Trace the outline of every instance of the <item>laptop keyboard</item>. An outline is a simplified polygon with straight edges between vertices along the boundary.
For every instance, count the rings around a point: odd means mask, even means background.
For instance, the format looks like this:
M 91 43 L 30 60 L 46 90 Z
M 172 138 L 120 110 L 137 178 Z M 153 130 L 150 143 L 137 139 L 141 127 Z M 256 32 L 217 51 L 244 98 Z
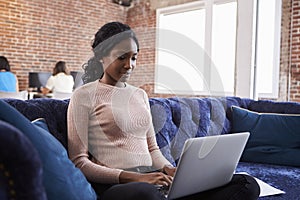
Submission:
M 169 191 L 169 186 L 157 185 L 156 186 L 159 192 L 163 194 L 165 196 L 167 196 Z

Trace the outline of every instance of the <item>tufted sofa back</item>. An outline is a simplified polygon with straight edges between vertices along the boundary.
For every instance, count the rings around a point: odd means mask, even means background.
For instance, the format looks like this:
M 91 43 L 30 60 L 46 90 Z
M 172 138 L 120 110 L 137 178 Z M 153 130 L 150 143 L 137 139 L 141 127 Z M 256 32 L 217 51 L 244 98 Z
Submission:
M 162 152 L 169 161 L 174 164 L 177 162 L 181 153 L 185 140 L 189 138 L 223 134 L 230 133 L 231 125 L 230 107 L 234 105 L 246 108 L 252 100 L 248 99 L 243 99 L 235 97 L 228 97 L 226 98 L 153 98 L 149 100 L 150 104 L 154 127 L 158 144 Z
M 224 134 L 231 132 L 231 106 L 233 105 L 259 112 L 294 113 L 300 113 L 300 104 L 293 102 L 278 102 L 265 100 L 255 101 L 247 98 L 231 97 L 222 97 L 218 98 L 149 98 L 154 127 L 158 144 L 162 152 L 171 163 L 175 164 L 178 160 L 185 140 L 192 137 L 201 137 L 209 135 Z M 67 111 L 69 100 L 62 100 L 42 98 L 40 99 L 33 99 L 24 101 L 15 99 L 6 99 L 7 102 L 18 110 L 30 120 L 34 120 L 38 118 L 45 118 L 47 122 L 50 131 L 67 149 Z
M 14 107 L 27 118 L 32 121 L 38 118 L 45 118 L 48 125 L 49 131 L 62 143 L 65 148 L 67 147 L 67 111 L 69 100 L 62 100 L 46 98 L 39 98 L 37 99 L 33 99 L 22 101 L 24 100 L 10 99 L 5 99 L 5 101 Z
M 151 113 L 153 118 L 153 123 L 157 138 L 157 142 L 163 153 L 169 161 L 175 164 L 178 159 L 185 140 L 192 137 L 200 137 L 210 135 L 222 134 L 230 132 L 231 125 L 228 113 L 228 108 L 232 105 L 237 105 L 243 107 L 247 107 L 250 101 L 247 99 L 242 99 L 234 97 L 230 98 L 150 98 L 149 101 L 151 109 Z M 26 117 L 32 121 L 38 118 L 45 118 L 50 131 L 63 145 L 67 150 L 67 111 L 69 100 L 61 100 L 46 98 L 41 98 L 37 99 L 32 99 L 24 101 L 15 99 L 6 99 L 5 101 L 14 107 Z

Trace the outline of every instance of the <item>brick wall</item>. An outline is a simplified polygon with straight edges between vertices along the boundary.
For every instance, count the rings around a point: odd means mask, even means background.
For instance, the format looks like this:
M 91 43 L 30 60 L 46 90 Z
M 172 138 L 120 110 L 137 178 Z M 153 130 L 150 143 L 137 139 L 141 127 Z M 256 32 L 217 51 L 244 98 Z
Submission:
M 300 1 L 297 1 L 293 0 L 291 4 L 291 16 L 292 14 L 291 21 L 292 21 L 291 26 L 291 63 L 290 74 L 291 72 L 290 99 L 293 101 L 299 101 L 300 103 Z
M 156 9 L 161 7 L 194 1 L 195 0 L 135 0 L 130 8 L 124 7 L 113 3 L 109 0 L 87 0 L 83 1 L 71 0 L 62 1 L 56 0 L 47 1 L 43 0 L 0 0 L 0 37 L 1 41 L 0 46 L 0 55 L 6 56 L 9 60 L 12 67 L 12 71 L 17 74 L 20 84 L 20 89 L 23 90 L 27 89 L 28 81 L 28 72 L 35 71 L 51 71 L 56 61 L 61 60 L 66 61 L 71 70 L 81 70 L 81 66 L 91 56 L 90 45 L 91 40 L 94 34 L 100 26 L 109 21 L 119 21 L 128 23 L 137 33 L 140 41 L 140 53 L 138 59 L 138 66 L 129 82 L 136 86 L 144 88 L 148 92 L 151 97 L 156 96 L 166 96 L 159 94 L 153 94 L 155 63 L 155 45 Z M 280 75 L 279 100 L 287 100 L 300 101 L 300 42 L 299 38 L 300 34 L 300 5 L 299 1 L 291 0 L 283 0 L 282 9 L 283 13 L 282 18 L 281 49 Z
M 154 96 L 153 93 L 153 87 L 155 67 L 154 68 L 155 58 L 155 39 L 156 29 L 155 31 L 156 23 L 156 11 L 152 9 L 150 2 L 146 0 L 147 1 L 142 1 L 136 2 L 134 6 L 129 10 L 127 17 L 127 23 L 132 27 L 133 27 L 136 33 L 139 40 L 140 45 L 140 49 L 138 57 L 137 66 L 132 77 L 130 81 L 133 85 L 140 87 L 146 90 L 150 96 Z
M 280 58 L 281 56 L 280 63 L 280 67 L 279 92 L 279 96 L 278 100 L 283 101 L 289 100 L 289 83 L 290 79 L 289 75 L 290 67 L 290 42 L 291 30 L 290 32 L 291 26 L 291 0 L 283 0 L 282 3 L 282 13 L 281 34 L 281 45 Z
M 116 20 L 126 22 L 127 8 L 114 4 L 107 0 L 87 0 L 83 1 L 71 0 L 62 1 L 58 0 L 53 0 L 49 1 L 43 0 L 0 0 L 0 37 L 1 41 L 0 46 L 0 55 L 4 55 L 9 59 L 12 69 L 17 75 L 21 90 L 27 89 L 28 81 L 28 72 L 33 71 L 51 71 L 58 59 L 66 61 L 71 70 L 80 70 L 82 65 L 91 56 L 90 47 L 91 39 L 100 26 L 109 21 Z

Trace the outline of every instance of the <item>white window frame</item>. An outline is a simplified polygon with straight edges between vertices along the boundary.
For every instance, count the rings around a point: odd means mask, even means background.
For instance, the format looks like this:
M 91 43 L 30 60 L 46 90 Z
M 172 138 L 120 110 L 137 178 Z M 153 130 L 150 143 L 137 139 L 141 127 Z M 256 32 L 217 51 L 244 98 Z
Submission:
M 273 66 L 272 87 L 272 91 L 269 93 L 260 93 L 257 88 L 259 84 L 260 84 L 256 78 L 258 76 L 253 76 L 255 77 L 254 82 L 255 88 L 253 92 L 254 92 L 254 99 L 263 98 L 272 98 L 277 99 L 279 95 L 279 81 L 280 61 L 280 48 L 281 30 L 281 26 L 282 6 L 282 1 L 280 0 L 273 0 L 275 3 L 275 18 L 273 24 L 274 22 L 274 42 L 273 57 Z M 256 74 L 257 72 L 257 56 L 255 53 L 254 73 Z M 259 6 L 259 1 L 263 1 L 261 0 L 257 0 L 256 9 L 257 15 L 259 15 L 260 10 L 258 6 Z M 256 28 L 257 30 L 258 28 L 258 23 L 259 21 L 257 17 Z M 258 45 L 256 43 L 256 51 L 254 52 L 257 52 Z M 260 37 L 257 34 L 256 37 Z
M 274 75 L 273 80 L 274 87 L 271 94 L 258 94 L 255 88 L 257 83 L 255 81 L 255 61 L 256 43 L 255 39 L 256 35 L 256 11 L 257 1 L 251 1 L 237 0 L 238 4 L 237 8 L 238 15 L 237 13 L 236 54 L 236 59 L 234 87 L 234 91 L 232 94 L 228 93 L 224 93 L 223 95 L 232 95 L 251 98 L 265 97 L 269 97 L 273 98 L 278 96 L 279 68 L 279 60 L 280 42 L 277 42 L 277 48 L 274 52 L 278 54 L 274 54 L 277 61 L 274 71 L 278 73 Z M 203 0 L 165 8 L 157 9 L 157 25 L 159 25 L 159 17 L 161 13 L 165 13 L 180 12 L 181 10 L 192 9 L 203 6 L 203 3 L 211 7 L 214 3 L 222 3 L 231 2 L 234 0 Z M 206 27 L 206 41 L 210 42 L 211 38 L 211 31 Z M 219 96 L 223 94 L 215 94 L 204 92 L 199 95 L 206 95 Z M 205 43 L 205 47 L 208 54 L 210 55 L 211 47 Z M 154 91 L 156 93 L 169 93 L 166 91 L 160 91 L 155 86 Z M 156 60 L 155 81 L 157 80 L 158 65 Z M 206 17 L 206 26 L 211 26 L 212 22 Z M 278 2 L 277 8 L 281 11 L 281 0 L 276 0 Z M 277 22 L 279 30 L 280 30 L 280 18 L 278 17 Z M 280 31 L 278 31 L 276 37 L 277 39 L 280 38 Z M 156 59 L 158 58 L 158 49 L 156 52 Z M 158 39 L 158 34 L 156 38 Z
M 187 54 L 187 52 L 181 53 L 174 51 L 173 50 L 172 45 L 173 44 L 167 44 L 168 47 L 163 49 L 156 48 L 155 75 L 155 79 L 154 92 L 157 93 L 168 94 L 172 93 L 181 94 L 187 94 L 187 92 L 192 93 L 192 91 L 187 91 L 179 90 L 175 88 L 171 88 L 167 87 L 170 85 L 163 85 L 159 80 L 158 73 L 159 75 L 159 67 L 158 63 L 159 57 L 159 51 L 163 51 L 176 54 L 178 55 L 179 59 L 181 59 L 192 65 L 197 65 L 198 60 L 192 59 L 186 59 L 187 56 L 182 54 Z M 167 14 L 165 15 L 181 12 L 190 11 L 203 8 L 205 6 L 205 2 L 201 1 L 196 1 L 198 2 L 194 2 L 172 6 L 164 8 L 157 9 L 156 20 L 158 28 L 159 26 L 159 16 L 162 14 Z M 159 30 L 159 28 L 157 29 L 156 38 L 156 47 L 160 47 L 159 46 L 159 37 L 160 31 L 164 33 L 161 34 L 167 34 L 168 30 Z M 179 38 L 184 40 L 188 38 L 181 38 L 180 34 L 169 32 L 173 35 L 171 37 Z M 195 94 L 201 95 L 205 95 L 208 93 L 199 91 Z M 199 52 L 199 54 L 203 54 L 206 52 Z M 204 68 L 200 70 L 203 72 Z M 205 21 L 205 24 L 207 24 L 207 21 Z M 193 42 L 188 40 L 187 42 Z M 172 47 L 170 48 L 169 49 L 169 45 Z M 204 34 L 207 35 L 207 33 Z M 209 72 L 204 72 L 207 73 Z
M 253 28 L 254 18 L 253 20 L 254 5 L 253 1 L 238 1 L 237 29 L 236 38 L 237 36 L 236 47 L 236 61 L 234 86 L 234 91 L 231 93 L 224 92 L 222 93 L 210 91 L 205 91 L 202 93 L 197 93 L 197 95 L 222 96 L 230 95 L 234 95 L 244 97 L 253 97 L 253 91 L 250 91 L 253 85 L 253 48 Z M 190 9 L 194 9 L 202 7 L 204 3 L 206 7 L 206 15 L 211 17 L 206 17 L 205 40 L 205 50 L 209 58 L 211 57 L 211 46 L 212 12 L 211 14 L 213 4 L 232 2 L 237 0 L 204 0 L 163 8 L 157 9 L 157 24 L 159 28 L 159 18 L 160 14 L 172 13 L 177 12 L 184 11 Z M 203 72 L 205 77 L 209 77 L 210 71 L 209 73 L 210 68 L 206 68 Z M 157 59 L 156 61 L 156 71 L 155 80 L 157 83 L 157 74 L 159 66 L 157 64 Z M 159 91 L 155 86 L 154 93 L 164 93 L 167 91 Z M 250 47 L 245 51 L 244 46 Z M 242 82 L 238 88 L 237 83 Z M 158 51 L 157 49 L 156 60 L 158 57 Z M 159 37 L 157 34 L 157 41 Z M 207 63 L 206 66 L 210 66 Z M 206 61 L 209 63 L 211 61 Z

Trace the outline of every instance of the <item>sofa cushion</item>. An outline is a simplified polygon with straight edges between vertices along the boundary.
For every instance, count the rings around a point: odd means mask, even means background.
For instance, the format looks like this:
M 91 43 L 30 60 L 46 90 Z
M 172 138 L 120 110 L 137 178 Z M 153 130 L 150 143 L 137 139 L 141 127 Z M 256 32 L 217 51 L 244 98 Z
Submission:
M 48 133 L 49 131 L 49 130 L 46 120 L 43 118 L 39 118 L 32 121 L 32 123 L 36 126 L 41 128 L 47 131 Z
M 0 199 L 11 199 L 34 200 L 46 200 L 47 198 L 45 189 L 43 183 L 43 179 L 42 164 L 38 153 L 32 144 L 26 136 L 16 128 L 8 123 L 0 120 Z
M 31 121 L 40 118 L 45 118 L 49 129 L 51 134 L 62 143 L 67 150 L 67 112 L 68 104 L 69 100 L 60 100 L 48 98 L 38 98 L 36 99 L 25 100 L 11 99 L 4 99 L 4 101 L 8 103 L 19 111 L 23 115 Z
M 233 124 L 232 131 L 235 132 L 249 131 L 251 133 L 241 159 L 243 161 L 286 165 L 293 166 L 300 166 L 300 127 L 299 129 L 300 121 L 300 115 L 269 113 L 260 113 L 251 111 L 234 106 L 232 106 L 233 118 Z
M 96 199 L 96 195 L 93 189 L 82 173 L 68 158 L 66 150 L 59 141 L 46 130 L 44 125 L 43 128 L 30 122 L 30 121 L 8 104 L 2 100 L 0 100 L 0 119 L 9 123 L 24 133 L 34 146 L 38 152 L 43 165 L 43 169 L 44 185 L 46 190 L 47 196 L 49 200 L 55 200 L 59 199 L 63 200 L 74 199 L 83 200 Z
M 154 128 L 156 135 L 157 142 L 163 155 L 174 165 L 176 165 L 178 161 L 186 139 L 194 137 L 202 137 L 210 135 L 215 135 L 228 133 L 231 129 L 231 122 L 230 124 L 231 116 L 230 107 L 233 105 L 247 107 L 252 100 L 248 99 L 242 99 L 237 97 L 217 98 L 178 98 L 174 97 L 172 98 L 150 98 L 149 100 Z
M 263 181 L 272 186 L 285 192 L 285 194 L 270 196 L 261 197 L 257 200 L 294 200 L 299 199 L 299 192 L 298 188 L 300 187 L 300 167 L 287 166 L 271 164 L 260 163 L 246 162 L 239 162 L 235 172 L 246 172 L 251 175 L 258 178 Z

